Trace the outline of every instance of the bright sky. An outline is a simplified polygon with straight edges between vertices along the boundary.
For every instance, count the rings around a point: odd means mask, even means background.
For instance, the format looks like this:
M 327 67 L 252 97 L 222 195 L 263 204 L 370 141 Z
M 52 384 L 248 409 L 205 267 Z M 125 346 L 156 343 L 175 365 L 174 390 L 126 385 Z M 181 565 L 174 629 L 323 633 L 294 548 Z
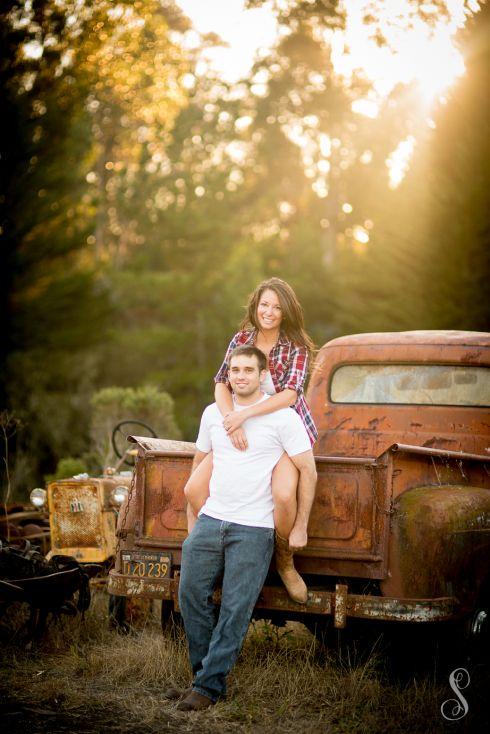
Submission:
M 346 13 L 346 31 L 327 32 L 332 49 L 332 61 L 337 72 L 348 80 L 354 71 L 360 71 L 374 83 L 370 99 L 357 101 L 357 112 L 371 116 L 377 115 L 378 102 L 390 92 L 397 83 L 408 83 L 415 81 L 419 84 L 422 98 L 429 104 L 448 87 L 464 70 L 463 59 L 453 43 L 454 36 L 466 21 L 464 0 L 446 0 L 449 18 L 440 17 L 436 4 L 428 2 L 423 7 L 429 16 L 432 12 L 436 21 L 432 29 L 419 17 L 413 14 L 413 4 L 408 0 L 394 0 L 378 3 L 382 13 L 380 28 L 388 42 L 387 46 L 379 46 L 373 36 L 372 30 L 363 23 L 363 16 L 369 12 L 373 0 L 339 0 L 339 8 Z M 249 72 L 257 52 L 272 47 L 277 36 L 277 26 L 270 3 L 265 3 L 261 8 L 244 10 L 245 0 L 176 0 L 178 4 L 189 17 L 197 30 L 202 33 L 215 32 L 230 46 L 209 50 L 206 54 L 213 67 L 228 81 L 233 82 Z M 471 0 L 470 6 L 474 12 L 478 9 L 477 0 Z
M 268 3 L 258 9 L 244 10 L 245 0 L 176 0 L 177 4 L 191 20 L 196 30 L 203 34 L 213 32 L 217 34 L 228 44 L 230 48 L 218 48 L 207 51 L 206 57 L 227 81 L 234 82 L 248 73 L 253 63 L 255 55 L 260 48 L 269 48 L 274 44 L 277 33 L 277 24 Z
M 415 13 L 412 0 L 381 0 L 374 5 L 380 15 L 378 26 L 369 27 L 363 22 L 364 16 L 372 10 L 373 0 L 339 0 L 339 9 L 345 13 L 346 23 L 345 30 L 325 31 L 325 39 L 331 48 L 331 60 L 336 73 L 349 82 L 354 74 L 359 74 L 371 82 L 371 88 L 367 96 L 355 100 L 352 104 L 353 112 L 371 117 L 377 117 L 380 106 L 396 85 L 414 83 L 419 87 L 421 110 L 430 125 L 430 110 L 433 105 L 465 70 L 464 60 L 454 41 L 457 32 L 465 24 L 467 17 L 464 0 L 446 0 L 447 16 L 443 16 L 436 4 L 427 0 L 423 7 L 425 13 L 434 20 L 430 25 Z M 228 48 L 213 49 L 206 52 L 207 60 L 226 81 L 233 82 L 247 75 L 257 54 L 272 47 L 277 37 L 278 28 L 270 3 L 265 3 L 260 9 L 244 10 L 245 0 L 176 0 L 199 33 L 214 32 L 229 44 Z M 398 145 L 386 162 L 391 187 L 395 188 L 403 179 L 416 143 L 415 137 L 410 136 Z M 376 42 L 374 30 L 378 27 L 387 43 L 380 45 Z M 478 0 L 470 0 L 469 6 L 472 13 L 479 10 Z M 189 45 L 198 46 L 198 37 L 191 33 L 188 39 Z M 328 196 L 326 182 L 317 192 L 319 196 Z M 298 146 L 305 148 L 308 140 L 301 134 Z

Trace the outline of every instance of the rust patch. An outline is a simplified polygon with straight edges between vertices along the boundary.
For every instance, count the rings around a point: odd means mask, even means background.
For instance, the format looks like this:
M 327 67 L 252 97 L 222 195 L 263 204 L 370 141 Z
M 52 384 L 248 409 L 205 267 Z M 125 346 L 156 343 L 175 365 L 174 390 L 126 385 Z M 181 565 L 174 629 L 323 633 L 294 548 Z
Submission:
M 438 437 L 434 436 L 423 443 L 422 446 L 428 448 L 444 448 L 444 445 L 448 443 L 457 443 L 457 441 L 448 437 Z
M 334 624 L 335 628 L 345 628 L 346 624 L 347 608 L 347 586 L 342 584 L 337 584 L 335 590 L 334 613 Z
M 102 523 L 103 504 L 96 484 L 91 483 L 81 484 L 76 482 L 61 484 L 52 483 L 48 488 L 50 503 L 50 515 L 53 548 L 80 548 L 101 547 L 104 542 Z

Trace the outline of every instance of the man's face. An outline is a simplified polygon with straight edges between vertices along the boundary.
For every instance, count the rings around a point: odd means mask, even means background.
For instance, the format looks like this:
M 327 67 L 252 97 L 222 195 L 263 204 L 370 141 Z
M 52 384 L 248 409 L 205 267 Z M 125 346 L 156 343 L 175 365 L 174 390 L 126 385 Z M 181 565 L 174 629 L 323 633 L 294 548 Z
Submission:
M 260 390 L 260 383 L 264 376 L 264 372 L 260 372 L 256 356 L 238 355 L 240 356 L 232 357 L 229 369 L 229 379 L 233 391 L 237 396 L 247 397 Z

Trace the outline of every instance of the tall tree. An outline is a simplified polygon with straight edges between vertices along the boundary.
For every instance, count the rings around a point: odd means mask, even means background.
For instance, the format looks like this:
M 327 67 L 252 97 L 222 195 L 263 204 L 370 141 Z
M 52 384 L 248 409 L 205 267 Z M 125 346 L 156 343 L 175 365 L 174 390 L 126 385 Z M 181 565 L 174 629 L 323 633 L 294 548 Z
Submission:
M 186 69 L 184 54 L 171 38 L 170 25 L 182 22 L 170 5 L 151 0 L 113 4 L 107 0 L 59 3 L 52 0 L 37 0 L 31 3 L 11 2 L 2 4 L 0 81 L 3 95 L 2 178 L 0 196 L 3 244 L 2 295 L 5 317 L 1 368 L 2 400 L 26 425 L 17 442 L 17 484 L 23 484 L 50 468 L 56 456 L 79 453 L 86 440 L 88 394 L 92 388 L 96 370 L 95 349 L 106 338 L 111 308 L 107 277 L 102 266 L 125 244 L 132 225 L 124 216 L 129 180 L 161 148 L 173 119 L 186 100 L 179 82 Z

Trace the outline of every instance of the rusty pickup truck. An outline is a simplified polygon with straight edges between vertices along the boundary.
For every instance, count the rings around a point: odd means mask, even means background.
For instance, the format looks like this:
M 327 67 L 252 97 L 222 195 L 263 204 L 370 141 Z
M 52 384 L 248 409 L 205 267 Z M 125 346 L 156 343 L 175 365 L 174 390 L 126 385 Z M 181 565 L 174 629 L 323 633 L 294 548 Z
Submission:
M 462 622 L 472 637 L 488 645 L 490 620 L 490 475 L 489 433 L 490 379 L 490 333 L 450 331 L 416 331 L 410 332 L 361 334 L 334 339 L 320 348 L 306 393 L 320 434 L 315 449 L 318 476 L 316 496 L 310 519 L 308 546 L 296 556 L 296 566 L 309 584 L 308 603 L 299 605 L 289 599 L 272 566 L 254 611 L 255 618 L 323 623 L 341 629 L 352 619 L 421 623 L 448 621 Z M 192 443 L 133 437 L 139 454 L 128 499 L 118 519 L 119 548 L 109 582 L 110 593 L 122 596 L 136 595 L 162 599 L 162 620 L 177 610 L 181 545 L 187 534 L 183 487 L 188 477 L 195 448 Z

